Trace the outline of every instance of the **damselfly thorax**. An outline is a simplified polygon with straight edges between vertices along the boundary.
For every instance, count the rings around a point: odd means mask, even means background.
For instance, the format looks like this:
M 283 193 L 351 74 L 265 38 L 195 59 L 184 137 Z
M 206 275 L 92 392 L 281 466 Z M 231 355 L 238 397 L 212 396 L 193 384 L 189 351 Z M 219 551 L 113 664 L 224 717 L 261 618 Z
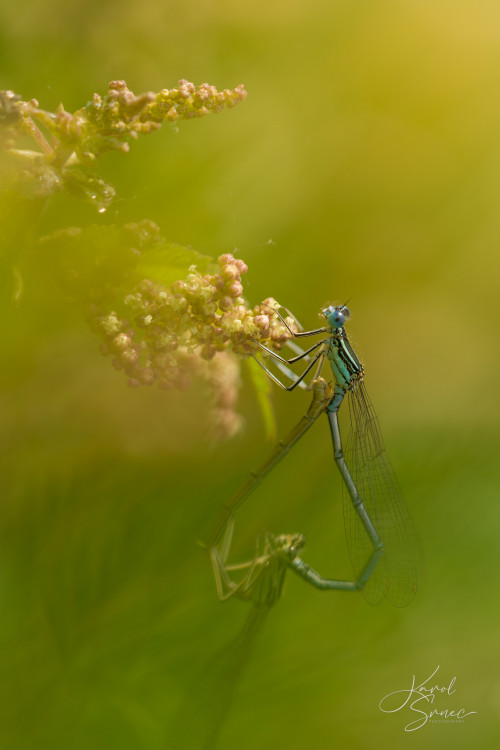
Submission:
M 361 380 L 364 376 L 364 369 L 349 342 L 344 327 L 339 329 L 328 338 L 326 344 L 326 356 L 329 361 L 336 384 L 341 387 L 344 391 L 351 390 L 355 384 Z

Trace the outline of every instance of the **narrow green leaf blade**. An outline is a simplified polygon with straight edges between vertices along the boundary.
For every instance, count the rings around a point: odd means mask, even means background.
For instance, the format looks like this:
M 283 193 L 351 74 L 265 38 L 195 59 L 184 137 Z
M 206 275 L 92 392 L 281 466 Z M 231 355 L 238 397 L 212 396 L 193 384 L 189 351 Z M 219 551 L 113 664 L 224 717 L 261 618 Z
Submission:
M 266 438 L 271 441 L 276 441 L 277 437 L 277 429 L 275 416 L 272 401 L 272 388 L 271 381 L 253 357 L 248 357 L 246 361 L 263 419 L 265 430 Z

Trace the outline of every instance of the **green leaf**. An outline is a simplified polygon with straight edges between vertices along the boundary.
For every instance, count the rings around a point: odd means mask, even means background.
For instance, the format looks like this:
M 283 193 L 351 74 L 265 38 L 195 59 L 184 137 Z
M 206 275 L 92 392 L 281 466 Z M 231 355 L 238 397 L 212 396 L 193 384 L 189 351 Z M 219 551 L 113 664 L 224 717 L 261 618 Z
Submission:
M 203 273 L 213 271 L 214 262 L 211 257 L 202 255 L 194 250 L 172 243 L 160 242 L 146 251 L 137 266 L 136 273 L 143 278 L 147 278 L 167 286 L 184 277 L 189 271 L 190 266 L 195 265 L 198 272 Z
M 272 441 L 276 441 L 277 437 L 277 429 L 275 416 L 272 401 L 272 389 L 271 382 L 263 370 L 258 364 L 253 357 L 247 357 L 246 361 L 254 388 L 256 393 L 258 402 L 260 407 L 265 429 L 266 438 Z

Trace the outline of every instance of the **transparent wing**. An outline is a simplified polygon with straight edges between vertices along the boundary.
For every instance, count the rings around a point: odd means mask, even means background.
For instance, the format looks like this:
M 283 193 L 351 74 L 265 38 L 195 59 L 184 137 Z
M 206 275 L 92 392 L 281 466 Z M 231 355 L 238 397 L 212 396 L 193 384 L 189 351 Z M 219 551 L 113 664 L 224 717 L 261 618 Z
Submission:
M 363 593 L 370 604 L 377 604 L 386 596 L 395 606 L 403 607 L 411 602 L 423 578 L 423 566 L 412 520 L 390 463 L 386 456 L 377 417 L 362 380 L 348 396 L 350 416 L 350 431 L 345 446 L 345 459 L 359 493 L 375 528 L 384 546 L 384 552 L 372 575 L 365 586 Z M 343 492 L 345 529 L 351 561 L 356 574 L 362 570 L 372 550 L 371 542 L 352 504 L 349 494 L 344 486 Z

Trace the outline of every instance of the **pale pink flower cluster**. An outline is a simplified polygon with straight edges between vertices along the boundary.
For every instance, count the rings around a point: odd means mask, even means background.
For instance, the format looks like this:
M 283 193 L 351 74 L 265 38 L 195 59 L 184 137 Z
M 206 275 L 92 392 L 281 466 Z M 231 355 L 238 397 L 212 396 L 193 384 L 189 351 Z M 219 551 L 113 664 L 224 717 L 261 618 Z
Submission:
M 229 253 L 218 258 L 219 273 L 201 275 L 193 265 L 187 276 L 167 287 L 149 280 L 143 280 L 123 301 L 130 314 L 123 318 L 113 311 L 93 318 L 90 324 L 104 337 L 103 353 L 113 355 L 113 365 L 128 375 L 130 384 L 134 386 L 158 384 L 162 388 L 186 388 L 190 382 L 190 367 L 185 367 L 182 361 L 184 355 L 194 355 L 209 362 L 218 353 L 229 350 L 244 356 L 258 351 L 256 340 L 278 351 L 291 336 L 273 310 L 278 304 L 271 298 L 251 309 L 246 306 L 240 277 L 247 272 L 247 265 L 240 259 L 236 259 Z
M 94 308 L 89 316 L 91 327 L 103 337 L 102 353 L 112 356 L 115 368 L 125 373 L 131 386 L 158 384 L 163 389 L 187 389 L 193 378 L 202 379 L 212 387 L 212 412 L 218 416 L 214 421 L 216 432 L 228 436 L 237 431 L 240 422 L 235 410 L 239 381 L 239 364 L 234 354 L 246 356 L 259 352 L 258 341 L 278 352 L 291 335 L 274 311 L 280 305 L 271 297 L 253 308 L 248 308 L 243 297 L 241 278 L 247 271 L 246 263 L 228 253 L 218 257 L 219 272 L 201 275 L 193 265 L 186 277 L 167 287 L 149 280 L 143 280 L 123 300 L 128 315 L 118 315 L 114 310 L 103 315 Z M 296 322 L 288 317 L 287 321 L 293 330 Z

